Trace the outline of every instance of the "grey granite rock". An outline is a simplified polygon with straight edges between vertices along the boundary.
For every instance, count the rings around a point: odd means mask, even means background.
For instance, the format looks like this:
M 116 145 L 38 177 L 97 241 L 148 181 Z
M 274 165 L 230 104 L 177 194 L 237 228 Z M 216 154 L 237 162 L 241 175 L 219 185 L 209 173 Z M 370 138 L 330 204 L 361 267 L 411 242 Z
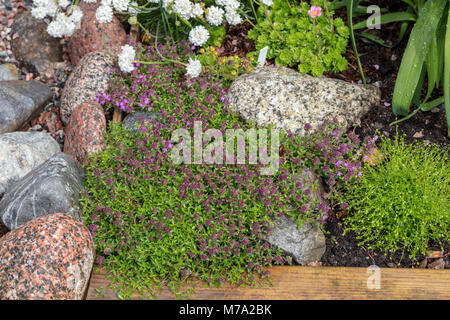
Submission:
M 80 193 L 83 189 L 83 171 L 70 155 L 62 153 L 58 153 L 30 172 L 20 180 L 13 184 L 8 190 L 0 202 L 0 217 L 4 225 L 11 230 L 37 217 L 58 212 L 62 212 L 77 217 L 79 209 L 79 199 Z
M 159 120 L 161 119 L 161 115 L 157 112 L 152 112 L 138 111 L 133 113 L 126 116 L 123 121 L 123 124 L 125 128 L 134 132 L 138 130 L 135 125 L 136 123 L 140 123 L 141 120 L 146 121 Z
M 254 73 L 243 75 L 237 78 L 230 88 L 228 96 L 232 110 L 241 115 L 245 120 L 254 122 L 259 128 L 273 124 L 276 129 L 290 130 L 300 134 L 304 134 L 304 127 L 308 122 L 314 129 L 321 125 L 324 120 L 337 118 L 345 128 L 351 124 L 353 118 L 362 116 L 373 106 L 379 104 L 381 94 L 379 88 L 369 85 L 367 90 L 362 86 L 345 82 L 341 80 L 323 77 L 315 78 L 308 75 L 303 75 L 292 69 L 263 67 L 255 69 Z
M 18 80 L 18 71 L 15 65 L 8 63 L 0 65 L 0 81 L 5 81 Z
M 293 257 L 296 262 L 301 265 L 304 265 L 310 262 L 319 261 L 325 252 L 325 237 L 321 229 L 316 224 L 310 223 L 304 223 L 301 228 L 298 227 L 295 221 L 288 217 L 285 216 L 281 217 L 277 217 L 274 222 L 274 227 L 268 238 L 269 243 L 281 249 L 289 255 Z
M 38 132 L 14 132 L 0 135 L 0 196 L 4 193 L 13 182 L 17 181 L 33 169 L 37 167 L 56 153 L 60 151 L 59 145 L 48 133 Z
M 51 90 L 46 85 L 36 81 L 24 81 L 19 80 L 15 81 L 0 81 L 0 134 L 14 131 L 20 128 L 23 124 L 42 111 L 48 101 L 52 98 L 53 94 Z

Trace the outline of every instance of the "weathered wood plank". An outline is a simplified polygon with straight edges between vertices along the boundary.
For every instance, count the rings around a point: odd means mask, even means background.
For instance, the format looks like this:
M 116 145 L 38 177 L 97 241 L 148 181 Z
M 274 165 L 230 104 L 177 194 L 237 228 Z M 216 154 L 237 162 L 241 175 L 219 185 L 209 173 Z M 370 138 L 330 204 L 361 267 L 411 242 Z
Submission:
M 241 300 L 253 299 L 258 300 L 270 299 L 277 300 L 283 300 L 336 299 L 341 300 L 364 299 L 450 299 L 450 270 L 410 269 L 394 269 L 384 268 L 380 269 L 380 289 L 369 289 L 367 282 L 372 273 L 368 273 L 366 268 L 324 267 L 281 266 L 269 268 L 273 281 L 273 287 L 256 288 L 224 286 L 220 288 L 198 288 L 195 294 L 191 295 L 190 299 L 199 299 L 212 300 L 219 299 L 228 300 L 232 299 Z M 96 288 L 106 287 L 108 284 L 103 271 L 99 274 L 93 272 L 87 296 L 87 300 L 101 300 L 118 299 L 111 289 L 102 290 L 104 297 L 97 296 Z M 173 295 L 167 290 L 162 290 L 157 299 L 172 299 Z M 377 283 L 368 281 L 373 285 Z

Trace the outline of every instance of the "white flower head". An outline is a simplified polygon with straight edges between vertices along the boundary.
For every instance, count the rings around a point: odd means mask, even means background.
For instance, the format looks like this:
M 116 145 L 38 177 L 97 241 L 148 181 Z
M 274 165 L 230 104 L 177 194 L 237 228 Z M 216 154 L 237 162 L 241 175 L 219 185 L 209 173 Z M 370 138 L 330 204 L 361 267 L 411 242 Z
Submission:
M 223 19 L 224 11 L 223 9 L 215 6 L 212 6 L 208 8 L 208 11 L 206 15 L 207 22 L 214 26 L 218 26 L 222 23 Z
M 86 3 L 95 3 L 98 1 L 96 0 L 82 0 Z
M 191 18 L 192 14 L 193 7 L 193 3 L 189 0 L 175 0 L 173 7 L 174 12 L 180 15 L 182 18 L 187 20 Z
M 189 34 L 189 38 L 190 42 L 196 46 L 202 46 L 208 41 L 209 37 L 209 32 L 205 27 L 201 26 L 197 26 L 191 30 Z
M 133 62 L 135 59 L 136 53 L 133 47 L 129 45 L 124 45 L 121 52 L 118 56 L 118 62 L 120 69 L 124 72 L 130 72 L 134 70 L 135 68 L 133 64 Z
M 152 3 L 159 3 L 159 0 L 147 0 L 147 2 Z
M 113 15 L 113 11 L 111 7 L 107 5 L 102 5 L 97 8 L 96 15 L 97 20 L 101 23 L 108 23 L 112 21 Z
M 131 16 L 136 16 L 140 13 L 140 9 L 138 7 L 138 3 L 136 2 L 131 2 L 129 8 L 128 6 L 128 11 Z
M 197 18 L 201 16 L 204 12 L 203 8 L 200 3 L 196 3 L 193 5 L 192 12 L 191 16 Z
M 235 11 L 240 8 L 241 3 L 237 0 L 225 0 L 224 3 L 224 5 L 227 11 Z
M 273 4 L 273 0 L 261 0 L 262 3 L 267 6 L 272 6 Z
M 57 16 L 55 20 L 50 23 L 47 27 L 47 32 L 53 37 L 58 38 L 66 36 L 71 36 L 73 33 L 76 27 L 75 23 L 72 21 L 70 17 L 66 16 L 66 14 L 62 12 L 60 12 Z
M 236 25 L 242 22 L 242 18 L 236 11 L 232 10 L 227 10 L 225 17 L 227 21 L 230 25 Z
M 173 5 L 174 1 L 175 0 L 163 0 L 163 8 L 166 10 L 171 6 Z
M 83 16 L 83 12 L 82 11 L 79 7 L 80 6 L 72 6 L 71 9 L 71 13 L 70 18 L 79 28 L 79 23 L 81 20 Z
M 202 70 L 202 66 L 199 60 L 194 60 L 191 58 L 189 58 L 189 61 L 186 67 L 186 76 L 190 76 L 190 77 L 194 78 L 199 76 Z
M 36 7 L 33 7 L 31 10 L 31 15 L 37 19 L 42 19 L 46 17 L 47 15 L 47 9 L 45 7 L 40 6 Z
M 112 3 L 114 7 L 117 11 L 125 12 L 127 11 L 129 6 L 130 0 L 112 0 Z

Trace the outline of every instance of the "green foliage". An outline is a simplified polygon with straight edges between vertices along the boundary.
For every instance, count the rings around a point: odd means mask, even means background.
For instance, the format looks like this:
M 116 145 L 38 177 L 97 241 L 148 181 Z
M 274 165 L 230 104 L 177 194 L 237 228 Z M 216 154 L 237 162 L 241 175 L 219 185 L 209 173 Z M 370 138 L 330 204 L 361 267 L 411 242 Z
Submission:
M 450 31 L 448 27 L 450 19 L 450 8 L 448 0 L 409 0 L 404 2 L 410 5 L 405 12 L 394 12 L 381 15 L 380 25 L 391 23 L 401 22 L 400 32 L 398 40 L 391 45 L 369 33 L 364 32 L 359 35 L 387 47 L 391 47 L 400 43 L 407 31 L 409 24 L 414 24 L 402 61 L 395 86 L 392 104 L 394 115 L 404 116 L 393 124 L 409 119 L 420 111 L 425 112 L 429 111 L 435 106 L 440 104 L 443 98 L 447 115 L 448 133 L 450 137 L 450 76 L 446 70 L 450 70 Z M 429 101 L 434 89 L 439 89 L 442 85 L 445 96 Z M 367 27 L 368 19 L 353 26 L 354 29 L 361 29 Z M 421 95 L 425 82 L 427 83 L 427 90 L 425 98 L 421 101 Z M 418 106 L 413 112 L 409 113 L 412 104 Z M 335 6 L 343 4 L 339 1 Z M 343 1 L 347 4 L 352 0 Z
M 214 47 L 210 47 L 205 49 L 200 49 L 201 54 L 195 57 L 201 62 L 203 67 L 206 72 L 210 72 L 214 75 L 220 78 L 225 82 L 230 83 L 235 80 L 238 76 L 242 74 L 251 72 L 254 67 L 256 67 L 257 63 L 253 57 L 247 58 L 241 58 L 236 55 L 234 56 L 219 56 L 218 49 Z
M 351 209 L 346 220 L 346 230 L 355 232 L 362 243 L 373 249 L 379 249 L 386 253 L 401 250 L 408 254 L 410 258 L 415 259 L 418 254 L 424 254 L 429 245 L 437 243 L 443 244 L 450 241 L 450 170 L 448 149 L 443 149 L 439 146 L 420 144 L 406 145 L 402 137 L 396 137 L 395 141 L 382 137 L 380 149 L 381 160 L 365 165 L 361 182 L 344 195 Z
M 271 7 L 262 6 L 258 8 L 258 23 L 255 28 L 249 31 L 248 37 L 255 40 L 257 50 L 269 46 L 268 59 L 274 59 L 279 66 L 293 66 L 298 65 L 298 70 L 304 74 L 310 73 L 314 76 L 321 76 L 325 71 L 341 72 L 347 68 L 347 61 L 342 55 L 346 50 L 349 34 L 348 29 L 340 18 L 333 19 L 333 12 L 328 1 L 321 0 L 311 1 L 311 5 L 322 6 L 322 16 L 313 19 L 308 13 L 310 6 L 306 1 L 299 4 L 292 1 L 280 0 L 275 0 Z

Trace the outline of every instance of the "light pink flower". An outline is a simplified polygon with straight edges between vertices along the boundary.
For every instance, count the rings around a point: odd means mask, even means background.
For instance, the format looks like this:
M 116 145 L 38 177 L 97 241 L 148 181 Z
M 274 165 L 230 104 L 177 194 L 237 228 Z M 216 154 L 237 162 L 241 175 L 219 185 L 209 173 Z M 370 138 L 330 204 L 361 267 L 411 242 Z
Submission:
M 309 15 L 313 18 L 315 18 L 321 16 L 322 12 L 322 8 L 321 7 L 313 6 L 312 6 L 308 12 Z

